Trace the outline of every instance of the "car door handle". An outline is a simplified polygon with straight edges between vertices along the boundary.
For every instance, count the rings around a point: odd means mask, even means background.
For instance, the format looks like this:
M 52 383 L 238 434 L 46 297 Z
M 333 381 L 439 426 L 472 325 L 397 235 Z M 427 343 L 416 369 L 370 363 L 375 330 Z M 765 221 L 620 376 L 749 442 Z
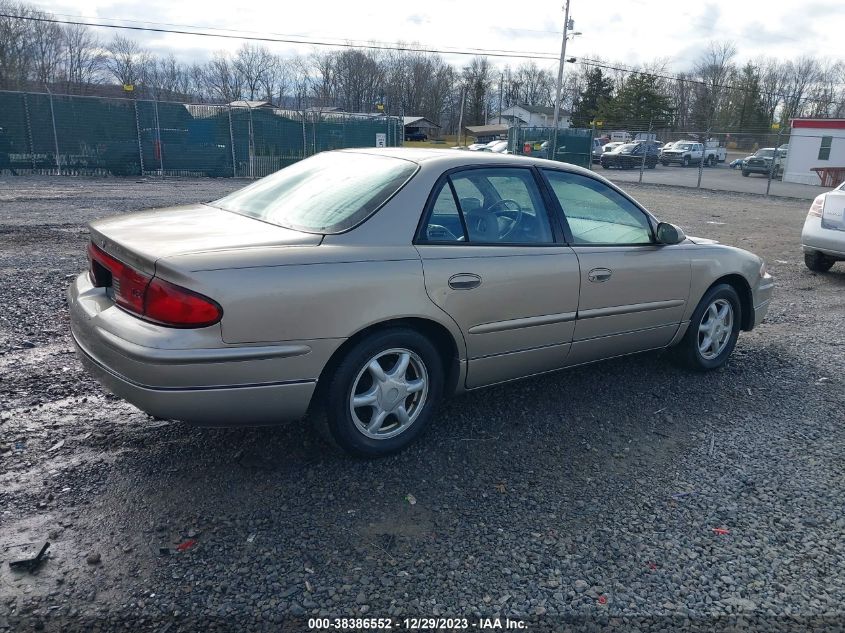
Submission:
M 481 285 L 482 281 L 481 277 L 477 275 L 469 273 L 463 273 L 457 274 L 449 278 L 448 283 L 449 287 L 457 290 L 472 289 Z
M 605 268 L 595 268 L 590 270 L 588 274 L 588 278 L 590 282 L 599 283 L 604 282 L 610 279 L 612 275 L 612 270 Z

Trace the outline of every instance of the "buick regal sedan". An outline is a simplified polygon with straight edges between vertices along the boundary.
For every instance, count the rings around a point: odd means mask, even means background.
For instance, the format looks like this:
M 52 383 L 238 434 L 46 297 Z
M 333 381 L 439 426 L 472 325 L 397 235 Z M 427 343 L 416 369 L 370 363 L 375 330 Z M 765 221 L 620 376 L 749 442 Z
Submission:
M 297 420 L 310 411 L 341 447 L 360 456 L 382 456 L 407 446 L 434 420 L 437 403 L 445 396 L 625 354 L 670 347 L 684 364 L 701 371 L 722 367 L 733 350 L 740 330 L 750 330 L 764 318 L 774 285 L 761 259 L 747 251 L 684 235 L 678 227 L 660 221 L 616 186 L 588 170 L 557 162 L 489 153 L 395 148 L 342 150 L 315 155 L 214 202 L 122 215 L 90 224 L 89 267 L 68 289 L 72 334 L 83 363 L 108 389 L 152 415 L 203 425 L 255 425 Z

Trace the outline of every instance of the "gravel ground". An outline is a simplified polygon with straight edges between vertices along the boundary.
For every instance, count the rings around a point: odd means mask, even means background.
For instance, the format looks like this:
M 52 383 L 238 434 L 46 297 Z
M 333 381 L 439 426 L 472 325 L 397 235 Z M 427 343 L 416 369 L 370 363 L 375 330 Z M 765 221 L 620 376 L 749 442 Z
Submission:
M 179 423 L 154 420 L 106 393 L 83 372 L 72 351 L 63 292 L 71 277 L 84 267 L 85 221 L 111 213 L 214 198 L 242 184 L 231 180 L 151 181 L 52 178 L 0 179 L 0 630 L 308 630 L 304 617 L 393 617 L 397 629 L 403 617 L 436 616 L 461 618 L 508 617 L 528 621 L 527 630 L 573 628 L 593 630 L 755 630 L 842 630 L 845 619 L 845 474 L 843 304 L 845 265 L 819 276 L 803 268 L 798 235 L 808 206 L 802 201 L 631 185 L 628 190 L 664 219 L 680 224 L 689 232 L 751 249 L 766 258 L 778 284 L 767 322 L 741 338 L 727 367 L 701 376 L 677 370 L 662 353 L 634 356 L 474 393 L 446 402 L 427 436 L 400 455 L 377 461 L 358 461 L 333 451 L 304 425 L 254 430 L 196 429 Z M 47 539 L 50 556 L 35 574 L 16 572 L 5 563 L 32 554 Z

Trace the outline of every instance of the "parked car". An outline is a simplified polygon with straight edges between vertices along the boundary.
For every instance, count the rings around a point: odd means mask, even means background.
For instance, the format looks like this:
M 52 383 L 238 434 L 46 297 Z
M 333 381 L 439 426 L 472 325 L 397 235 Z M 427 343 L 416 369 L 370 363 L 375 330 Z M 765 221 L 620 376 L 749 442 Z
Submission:
M 502 154 L 503 153 L 508 153 L 508 140 L 497 140 L 499 141 L 494 141 L 488 144 L 479 151 L 490 152 Z
M 611 182 L 586 169 L 544 159 L 434 149 L 362 149 L 321 152 L 213 202 L 119 215 L 90 223 L 89 269 L 74 280 L 67 292 L 72 337 L 83 365 L 107 388 L 152 415 L 206 425 L 272 424 L 301 418 L 309 409 L 342 448 L 368 458 L 388 454 L 409 445 L 433 421 L 441 397 L 615 356 L 668 347 L 689 368 L 708 371 L 726 364 L 741 330 L 752 330 L 766 315 L 773 285 L 761 258 L 747 251 L 684 235 L 681 229 L 658 219 Z
M 752 156 L 746 158 L 742 166 L 742 175 L 747 177 L 752 173 L 761 174 L 767 176 L 771 170 L 773 178 L 781 178 L 784 164 L 782 152 L 774 147 L 760 149 Z
M 478 151 L 482 149 L 487 146 L 490 142 L 486 143 L 474 143 L 467 146 L 466 147 L 467 150 L 474 151 Z
M 628 143 L 621 145 L 614 150 L 610 152 L 602 154 L 600 161 L 601 166 L 606 169 L 614 167 L 624 169 L 628 169 L 641 166 L 644 160 L 644 166 L 650 169 L 655 168 L 658 161 L 658 151 L 656 146 L 650 142 L 637 142 L 635 143 Z
M 672 148 L 664 148 L 660 156 L 660 162 L 665 166 L 672 164 L 678 164 L 684 167 L 692 165 L 698 165 L 703 161 L 705 166 L 715 166 L 719 161 L 724 161 L 726 156 L 725 149 L 717 146 L 709 146 L 703 143 L 695 141 L 677 141 Z
M 660 149 L 658 153 L 660 158 L 662 155 L 664 151 L 673 148 L 676 143 L 675 141 L 671 141 L 666 143 L 660 148 Z
M 428 139 L 427 135 L 423 132 L 415 132 L 411 133 L 405 133 L 405 141 L 424 141 Z
M 845 182 L 833 191 L 821 194 L 814 199 L 804 223 L 801 239 L 805 263 L 810 270 L 817 272 L 827 272 L 838 261 L 845 261 Z
M 611 142 L 606 144 L 605 144 L 602 149 L 603 149 L 603 153 L 611 152 L 612 151 L 624 144 L 623 142 Z

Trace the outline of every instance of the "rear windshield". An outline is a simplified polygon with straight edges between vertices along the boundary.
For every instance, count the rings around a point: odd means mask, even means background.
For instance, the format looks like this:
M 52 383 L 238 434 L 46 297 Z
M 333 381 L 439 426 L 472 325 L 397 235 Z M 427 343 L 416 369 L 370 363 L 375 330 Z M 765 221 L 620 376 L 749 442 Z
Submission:
M 261 220 L 287 228 L 311 233 L 334 234 L 350 229 L 370 216 L 407 182 L 417 169 L 417 164 L 402 159 L 362 153 L 340 152 L 325 152 L 296 163 L 212 203 L 215 207 Z

